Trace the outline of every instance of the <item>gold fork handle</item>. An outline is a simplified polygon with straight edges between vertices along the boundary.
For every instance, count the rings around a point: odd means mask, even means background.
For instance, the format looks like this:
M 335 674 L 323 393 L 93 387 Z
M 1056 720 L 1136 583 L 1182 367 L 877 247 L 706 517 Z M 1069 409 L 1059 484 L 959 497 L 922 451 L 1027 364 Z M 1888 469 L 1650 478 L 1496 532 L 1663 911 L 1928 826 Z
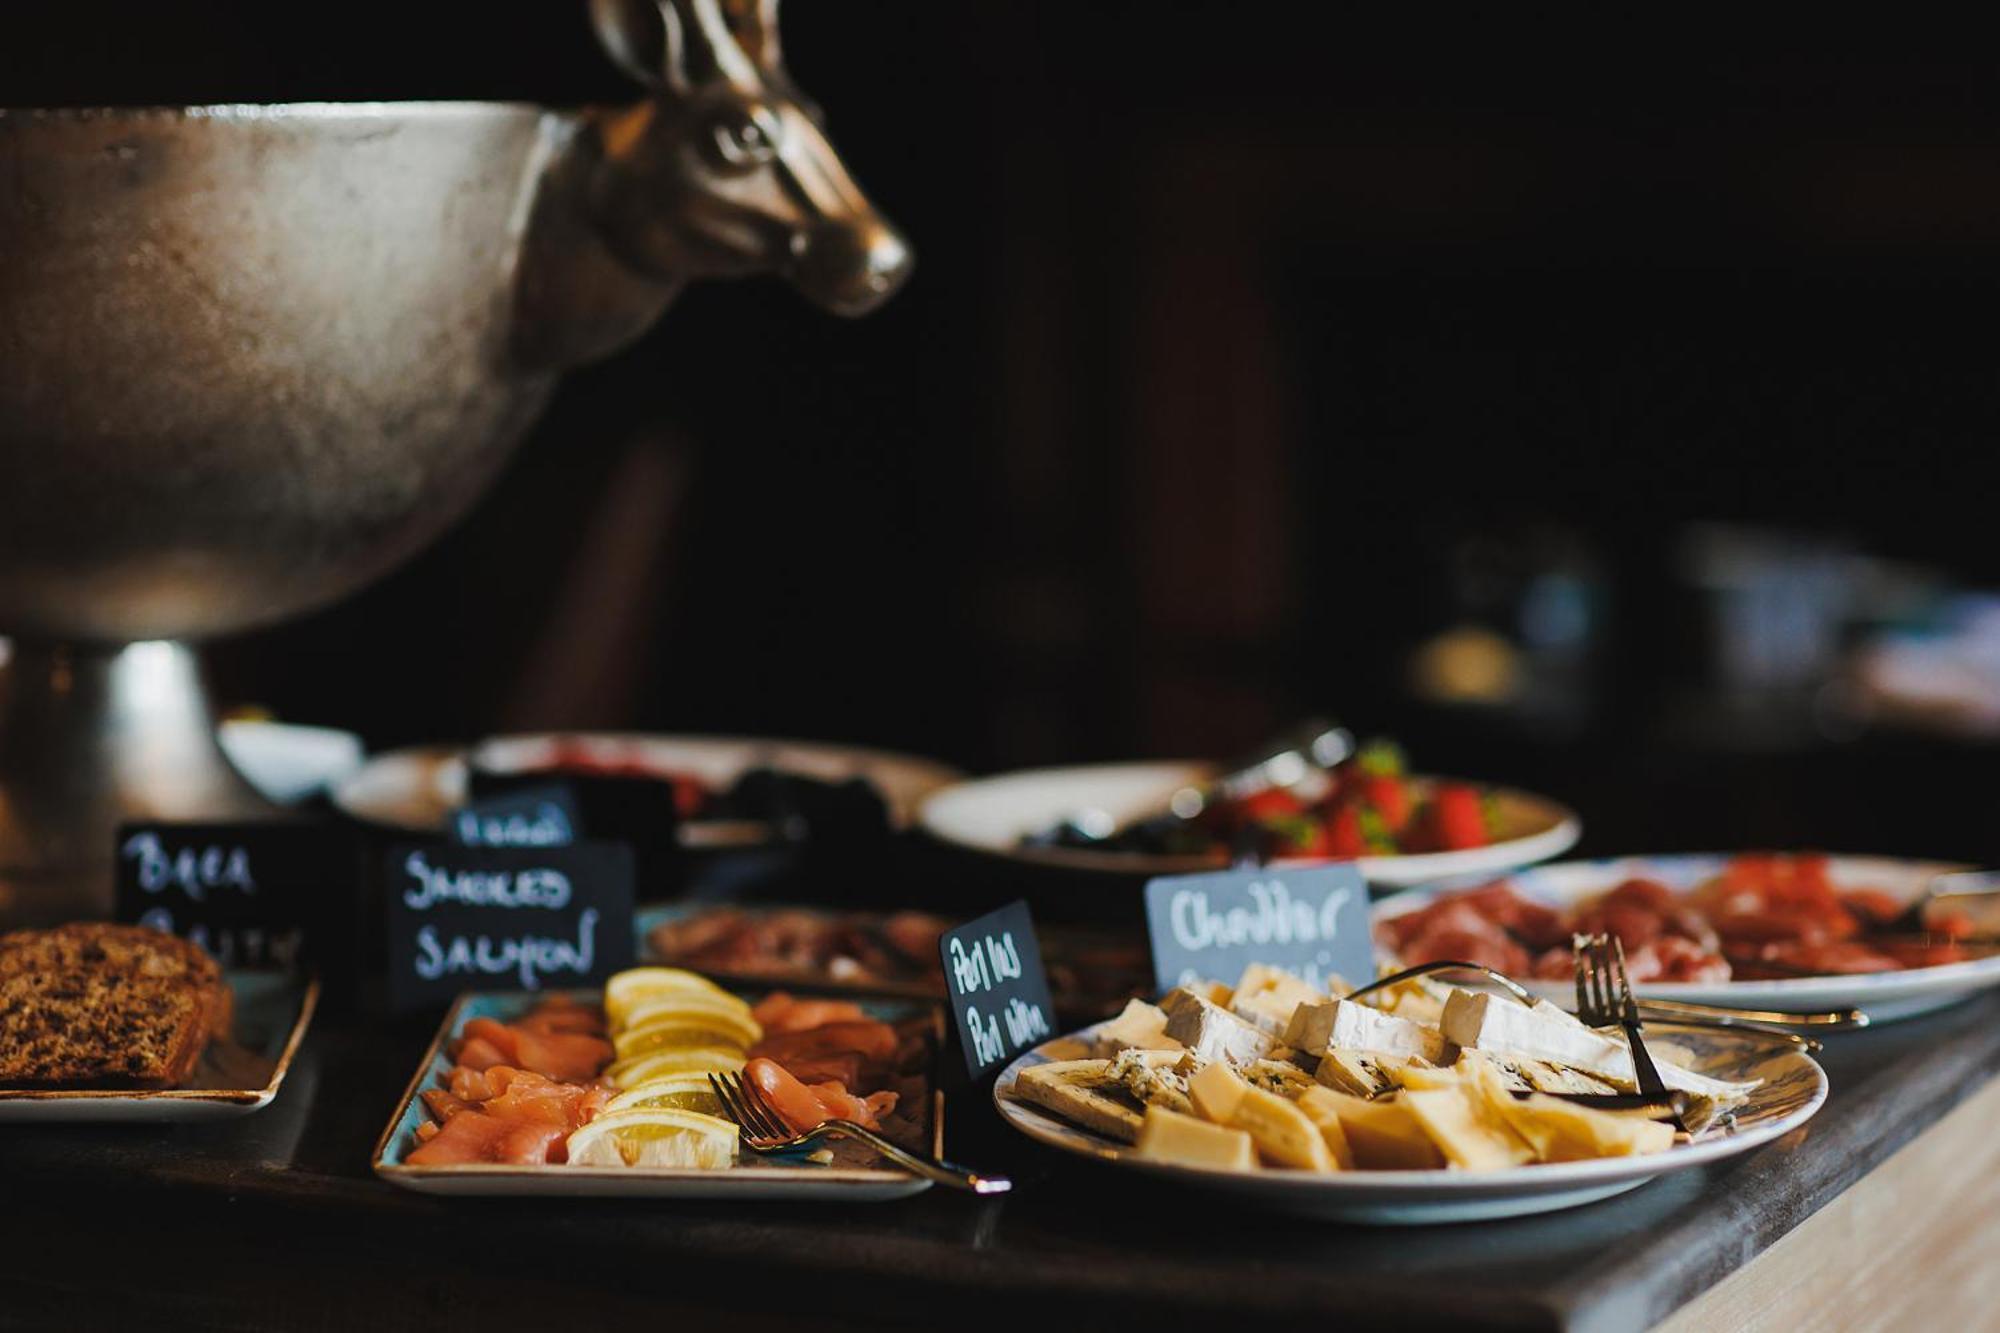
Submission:
M 1869 1016 L 1860 1009 L 1805 1012 L 1753 1009 L 1682 1002 L 1650 998 L 1643 995 L 1637 997 L 1637 1005 L 1646 1016 L 1668 1021 L 1684 1019 L 1728 1021 L 1745 1025 L 1758 1024 L 1774 1028 L 1803 1028 L 1818 1032 L 1830 1032 L 1858 1030 L 1869 1026 Z
M 1775 1024 L 1753 1020 L 1714 1016 L 1688 1016 L 1675 1011 L 1656 1010 L 1642 1001 L 1638 1006 L 1642 1019 L 1673 1025 L 1739 1033 L 1768 1039 L 1787 1044 L 1800 1051 L 1811 1053 L 1822 1050 L 1822 1043 L 1816 1039 Z
M 1011 1190 L 1011 1180 L 1006 1177 L 982 1174 L 948 1162 L 936 1161 L 909 1151 L 886 1137 L 853 1121 L 836 1119 L 823 1122 L 814 1132 L 837 1133 L 866 1143 L 885 1157 L 913 1173 L 937 1183 L 976 1194 L 998 1194 Z

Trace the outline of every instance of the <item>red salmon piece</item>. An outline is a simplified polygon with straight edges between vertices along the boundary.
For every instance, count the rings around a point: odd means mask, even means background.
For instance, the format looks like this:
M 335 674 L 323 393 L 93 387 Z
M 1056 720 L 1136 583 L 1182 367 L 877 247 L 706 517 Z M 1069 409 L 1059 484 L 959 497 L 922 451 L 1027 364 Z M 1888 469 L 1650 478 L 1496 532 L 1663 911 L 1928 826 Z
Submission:
M 614 1058 L 614 1047 L 601 1037 L 575 1032 L 553 1032 L 542 1034 L 522 1032 L 518 1041 L 518 1062 L 521 1067 L 553 1079 L 581 1081 L 595 1077 Z
M 477 1113 L 455 1115 L 442 1124 L 431 1139 L 408 1155 L 405 1160 L 410 1165 L 453 1165 L 493 1161 L 491 1154 L 510 1131 L 508 1123 L 495 1117 Z
M 810 999 L 802 1000 L 781 991 L 767 996 L 752 1008 L 752 1015 L 768 1034 L 801 1031 L 837 1022 L 868 1021 L 868 1016 L 860 1006 L 850 1001 Z
M 865 1020 L 828 1023 L 802 1031 L 768 1034 L 750 1050 L 750 1055 L 767 1057 L 788 1066 L 792 1059 L 851 1052 L 861 1055 L 865 1063 L 887 1064 L 893 1061 L 897 1046 L 897 1035 L 887 1023 Z
M 866 1098 L 855 1097 L 839 1082 L 826 1082 L 807 1086 L 774 1060 L 753 1057 L 745 1066 L 743 1078 L 759 1091 L 784 1122 L 798 1132 L 805 1132 L 830 1119 L 849 1119 L 871 1128 L 879 1128 L 879 1116 L 892 1111 L 899 1097 L 893 1092 L 878 1092 Z

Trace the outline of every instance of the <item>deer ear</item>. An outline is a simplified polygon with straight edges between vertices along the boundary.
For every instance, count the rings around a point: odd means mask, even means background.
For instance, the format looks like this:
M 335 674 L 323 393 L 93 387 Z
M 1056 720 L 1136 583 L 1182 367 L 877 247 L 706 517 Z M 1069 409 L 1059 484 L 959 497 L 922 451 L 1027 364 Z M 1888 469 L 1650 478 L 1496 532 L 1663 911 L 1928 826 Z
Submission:
M 650 88 L 668 87 L 672 61 L 670 24 L 675 21 L 656 0 L 590 0 L 590 15 L 601 44 L 624 73 Z
M 782 63 L 779 29 L 779 0 L 724 0 L 731 28 L 742 48 L 754 63 L 766 71 L 781 69 Z

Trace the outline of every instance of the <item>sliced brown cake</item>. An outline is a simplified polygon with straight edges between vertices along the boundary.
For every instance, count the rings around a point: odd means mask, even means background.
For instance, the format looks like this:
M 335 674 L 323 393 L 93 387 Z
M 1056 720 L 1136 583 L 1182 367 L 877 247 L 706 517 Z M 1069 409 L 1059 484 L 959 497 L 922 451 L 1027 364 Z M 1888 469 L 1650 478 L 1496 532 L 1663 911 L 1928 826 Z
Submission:
M 22 1088 L 159 1088 L 175 1086 L 189 1079 L 208 1040 L 229 1026 L 229 992 L 212 960 L 190 943 L 143 927 L 76 925 L 0 936 L 0 1086 Z

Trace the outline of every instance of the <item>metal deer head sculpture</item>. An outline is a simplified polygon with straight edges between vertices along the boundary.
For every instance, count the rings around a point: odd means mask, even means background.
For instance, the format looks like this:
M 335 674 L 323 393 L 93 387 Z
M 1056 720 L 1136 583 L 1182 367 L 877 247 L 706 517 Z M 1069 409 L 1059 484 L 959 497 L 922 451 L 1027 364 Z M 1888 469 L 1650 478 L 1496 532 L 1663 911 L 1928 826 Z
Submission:
M 601 129 L 605 160 L 594 190 L 600 223 L 625 260 L 663 279 L 778 271 L 814 302 L 843 316 L 867 313 L 894 292 L 912 268 L 911 250 L 856 186 L 819 125 L 816 108 L 796 90 L 780 59 L 776 0 L 592 0 L 592 14 L 603 42 L 625 70 L 652 90 L 651 99 L 614 115 Z

